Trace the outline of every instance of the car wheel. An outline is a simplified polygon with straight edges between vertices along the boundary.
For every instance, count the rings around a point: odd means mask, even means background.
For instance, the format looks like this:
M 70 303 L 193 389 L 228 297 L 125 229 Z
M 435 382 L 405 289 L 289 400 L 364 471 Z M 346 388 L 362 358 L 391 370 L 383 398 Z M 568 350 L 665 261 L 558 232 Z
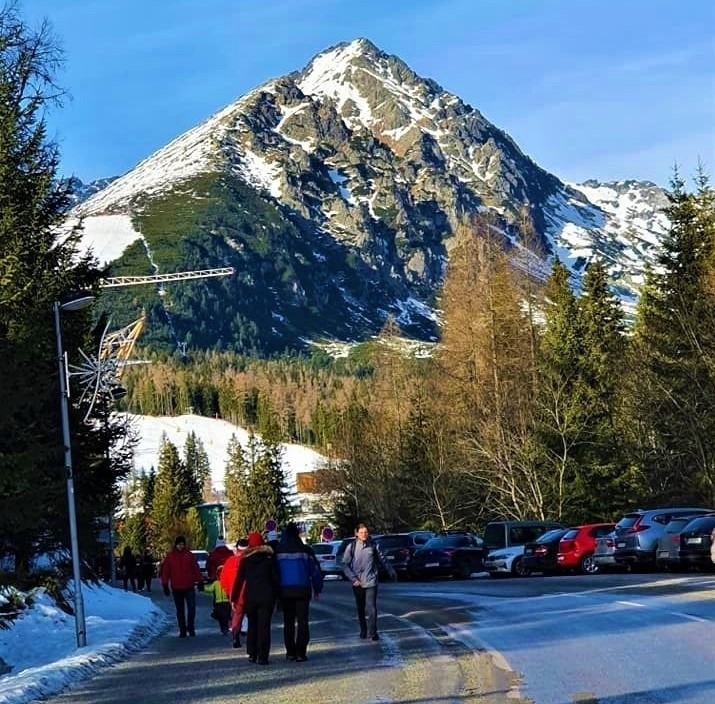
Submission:
M 513 575 L 523 577 L 530 576 L 530 570 L 523 566 L 523 562 L 521 557 L 517 557 L 513 560 L 511 570 Z
M 593 554 L 586 554 L 581 558 L 579 567 L 582 574 L 595 574 L 599 572 L 599 566 L 594 559 Z

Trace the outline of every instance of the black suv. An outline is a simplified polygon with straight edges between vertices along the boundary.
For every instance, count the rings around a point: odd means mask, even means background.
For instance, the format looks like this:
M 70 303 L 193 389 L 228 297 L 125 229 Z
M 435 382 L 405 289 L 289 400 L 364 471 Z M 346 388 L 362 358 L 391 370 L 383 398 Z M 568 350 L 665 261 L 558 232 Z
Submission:
M 398 577 L 405 577 L 409 574 L 410 564 L 415 551 L 426 544 L 436 534 L 430 531 L 417 531 L 383 534 L 372 537 L 374 541 L 378 544 L 383 555 L 397 573 Z
M 484 554 L 483 543 L 479 537 L 467 532 L 449 531 L 435 536 L 424 546 L 414 552 L 410 565 L 410 576 L 417 578 L 421 577 L 426 578 L 439 575 L 450 575 L 457 579 L 468 579 L 472 573 L 482 571 Z

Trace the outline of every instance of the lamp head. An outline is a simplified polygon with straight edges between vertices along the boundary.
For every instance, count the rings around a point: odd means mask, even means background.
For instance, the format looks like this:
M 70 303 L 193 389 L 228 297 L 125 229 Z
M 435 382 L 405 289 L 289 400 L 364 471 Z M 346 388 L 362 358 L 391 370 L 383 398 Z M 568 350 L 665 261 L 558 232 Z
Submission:
M 69 295 L 66 301 L 58 303 L 61 310 L 70 312 L 84 309 L 91 305 L 96 299 L 95 295 L 85 292 L 78 292 Z

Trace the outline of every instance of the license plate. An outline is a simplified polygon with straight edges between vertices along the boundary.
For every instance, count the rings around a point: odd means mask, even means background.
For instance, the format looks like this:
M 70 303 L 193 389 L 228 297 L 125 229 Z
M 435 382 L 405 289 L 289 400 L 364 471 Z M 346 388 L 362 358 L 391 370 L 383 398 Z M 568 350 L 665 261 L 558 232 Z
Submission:
M 702 537 L 691 537 L 693 538 L 688 538 L 686 542 L 689 544 L 698 544 L 702 543 Z
M 526 549 L 525 552 L 525 554 L 532 554 L 533 552 L 533 550 L 531 549 Z
M 439 567 L 439 563 L 437 562 L 429 562 L 431 563 L 426 563 L 425 566 L 426 568 Z
M 624 541 L 620 541 L 622 542 L 617 542 L 616 545 L 617 548 L 625 548 L 626 544 Z
M 658 554 L 659 557 L 667 557 L 669 556 L 669 552 L 667 551 L 659 551 Z

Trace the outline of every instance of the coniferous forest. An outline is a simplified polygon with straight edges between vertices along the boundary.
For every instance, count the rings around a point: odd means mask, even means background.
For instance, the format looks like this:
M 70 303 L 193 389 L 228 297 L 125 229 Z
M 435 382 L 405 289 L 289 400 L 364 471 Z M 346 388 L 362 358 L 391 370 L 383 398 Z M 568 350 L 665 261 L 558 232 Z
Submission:
M 392 320 L 375 340 L 355 346 L 346 358 L 334 359 L 325 354 L 262 359 L 193 350 L 180 359 L 141 349 L 145 363 L 128 372 L 122 409 L 144 414 L 198 413 L 221 417 L 251 429 L 263 438 L 247 458 L 237 446 L 227 459 L 227 494 L 240 509 L 231 516 L 236 532 L 257 527 L 253 508 L 285 518 L 291 516 L 281 479 L 279 441 L 311 444 L 333 460 L 320 475 L 321 489 L 335 498 L 335 525 L 346 532 L 360 519 L 379 531 L 403 528 L 479 528 L 493 517 L 557 519 L 565 523 L 616 518 L 627 509 L 668 504 L 715 505 L 715 193 L 702 171 L 690 186 L 675 172 L 667 212 L 671 225 L 656 266 L 646 274 L 636 312 L 628 318 L 609 286 L 605 264 L 592 260 L 577 294 L 567 268 L 556 260 L 546 281 L 514 262 L 486 221 L 465 222 L 455 236 L 441 299 L 442 338 L 427 357 L 409 354 Z M 46 25 L 30 30 L 12 6 L 0 11 L 0 412 L 0 557 L 8 571 L 1 577 L 23 584 L 35 556 L 69 545 L 65 462 L 60 411 L 60 389 L 53 305 L 78 289 L 100 295 L 100 271 L 92 260 L 77 255 L 78 234 L 57 235 L 69 204 L 68 184 L 59 177 L 59 148 L 48 138 L 45 114 L 64 97 L 54 78 L 63 58 Z M 202 528 L 194 512 L 207 482 L 206 456 L 197 440 L 181 456 L 165 442 L 156 472 L 127 482 L 131 466 L 132 430 L 118 420 L 112 396 L 100 394 L 91 409 L 74 393 L 70 405 L 75 491 L 81 548 L 89 557 L 101 550 L 97 525 L 133 492 L 136 511 L 122 516 L 122 541 L 159 550 L 179 528 L 199 539 Z M 89 311 L 63 312 L 61 322 L 65 350 L 95 349 L 104 324 Z

